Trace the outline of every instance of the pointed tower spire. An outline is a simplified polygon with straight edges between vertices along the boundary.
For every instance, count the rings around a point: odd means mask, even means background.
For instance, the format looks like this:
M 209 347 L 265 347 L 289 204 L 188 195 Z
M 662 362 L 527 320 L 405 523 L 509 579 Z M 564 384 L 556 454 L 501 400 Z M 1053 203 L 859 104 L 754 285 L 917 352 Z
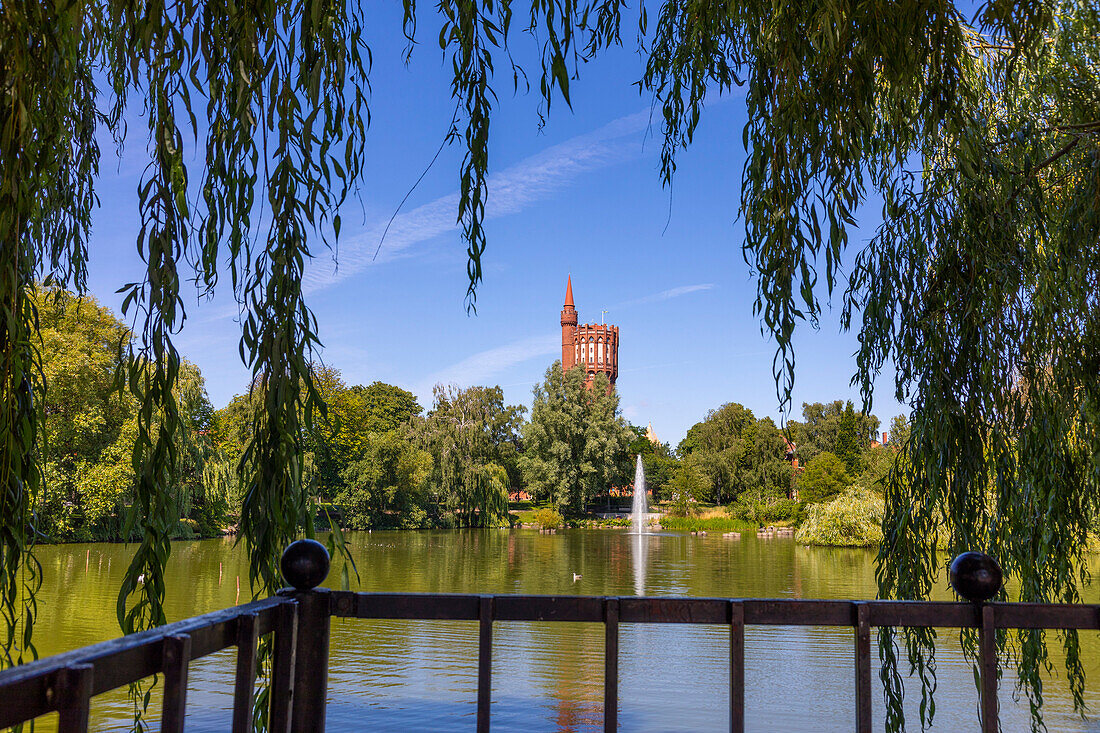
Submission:
M 568 370 L 576 364 L 578 352 L 576 343 L 577 315 L 574 305 L 571 284 L 571 275 L 567 280 L 567 286 L 565 302 L 561 314 L 562 340 L 562 362 L 563 370 Z

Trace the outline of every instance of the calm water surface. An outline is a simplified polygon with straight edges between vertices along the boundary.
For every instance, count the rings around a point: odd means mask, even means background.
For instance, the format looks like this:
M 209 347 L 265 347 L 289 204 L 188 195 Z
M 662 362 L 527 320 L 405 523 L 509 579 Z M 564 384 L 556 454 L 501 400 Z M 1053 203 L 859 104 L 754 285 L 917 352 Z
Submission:
M 791 540 L 673 534 L 639 537 L 616 531 L 575 530 L 547 536 L 531 530 L 348 533 L 364 591 L 870 599 L 875 595 L 872 551 L 800 547 Z M 328 710 L 329 731 L 473 730 L 475 726 L 477 627 L 475 623 L 333 620 Z M 596 731 L 602 726 L 603 629 L 601 624 L 494 623 L 493 729 L 500 731 Z M 728 628 L 714 626 L 622 625 L 620 635 L 620 726 L 623 731 L 720 731 L 728 725 Z M 850 731 L 854 720 L 853 632 L 844 628 L 750 627 L 746 631 L 746 718 L 749 731 Z M 133 547 L 95 544 L 40 547 L 44 575 L 37 640 L 41 654 L 47 655 L 116 637 L 115 595 Z M 246 558 L 230 539 L 175 543 L 169 566 L 168 616 L 176 620 L 249 600 Z M 229 650 L 191 664 L 188 731 L 217 731 L 229 729 L 235 651 Z M 934 731 L 976 730 L 977 697 L 970 665 L 962 659 L 956 635 L 944 630 L 938 660 L 939 683 Z M 1074 715 L 1066 685 L 1057 675 L 1045 686 L 1046 718 L 1050 731 L 1100 731 L 1100 725 Z M 129 706 L 124 690 L 92 700 L 93 728 L 116 731 L 127 727 Z M 1100 710 L 1100 639 L 1092 632 L 1081 634 L 1091 710 Z M 1028 730 L 1026 701 L 1014 702 L 1010 675 L 1001 694 L 1003 731 Z M 915 730 L 919 689 L 910 681 L 912 718 Z M 882 721 L 881 694 L 875 694 L 875 725 Z M 150 716 L 154 728 L 159 715 L 155 696 Z M 1099 592 L 1090 587 L 1085 600 L 1097 603 Z M 1056 672 L 1061 659 L 1052 651 Z

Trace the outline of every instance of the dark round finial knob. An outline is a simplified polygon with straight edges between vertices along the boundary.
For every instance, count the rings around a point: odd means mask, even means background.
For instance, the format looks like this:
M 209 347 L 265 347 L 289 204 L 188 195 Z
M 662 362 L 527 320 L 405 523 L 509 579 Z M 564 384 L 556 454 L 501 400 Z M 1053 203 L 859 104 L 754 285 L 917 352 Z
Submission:
M 978 552 L 965 552 L 954 558 L 949 569 L 950 584 L 960 596 L 974 602 L 983 602 L 995 596 L 1001 588 L 1003 578 L 1001 568 L 995 559 L 986 554 Z
M 300 539 L 287 546 L 281 558 L 280 566 L 284 579 L 296 589 L 304 591 L 313 589 L 322 583 L 327 576 L 330 565 L 329 553 L 321 543 L 311 539 Z

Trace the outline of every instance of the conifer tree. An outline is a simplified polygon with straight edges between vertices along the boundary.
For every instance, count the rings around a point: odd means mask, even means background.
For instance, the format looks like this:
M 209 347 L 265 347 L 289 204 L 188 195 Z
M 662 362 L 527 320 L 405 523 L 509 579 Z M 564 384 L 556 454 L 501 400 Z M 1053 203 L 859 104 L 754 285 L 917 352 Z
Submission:
M 835 455 L 844 463 L 847 473 L 852 476 L 858 475 L 861 470 L 862 441 L 860 440 L 859 423 L 851 401 L 846 402 L 844 411 L 841 416 L 837 435 Z

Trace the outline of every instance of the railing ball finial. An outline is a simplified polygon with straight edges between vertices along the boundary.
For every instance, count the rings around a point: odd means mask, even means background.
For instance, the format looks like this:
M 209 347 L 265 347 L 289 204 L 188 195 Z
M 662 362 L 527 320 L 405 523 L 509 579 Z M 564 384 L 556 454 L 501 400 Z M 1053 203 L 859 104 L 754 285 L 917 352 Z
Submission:
M 951 585 L 960 596 L 974 602 L 984 602 L 995 596 L 1001 588 L 1003 579 L 1001 568 L 995 559 L 983 552 L 963 552 L 952 560 L 949 570 L 949 577 Z
M 287 546 L 281 557 L 280 566 L 283 577 L 291 586 L 301 591 L 311 590 L 321 584 L 327 576 L 330 565 L 329 553 L 321 543 L 311 539 L 299 539 Z

